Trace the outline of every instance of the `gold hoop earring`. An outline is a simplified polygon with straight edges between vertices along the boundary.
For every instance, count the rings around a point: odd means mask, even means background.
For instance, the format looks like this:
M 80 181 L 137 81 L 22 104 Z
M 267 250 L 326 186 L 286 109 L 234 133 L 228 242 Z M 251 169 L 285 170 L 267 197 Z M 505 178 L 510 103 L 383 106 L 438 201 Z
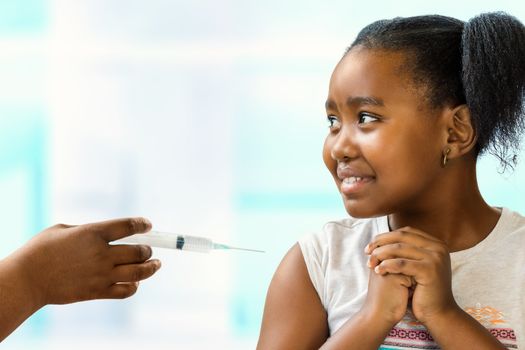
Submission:
M 444 151 L 443 156 L 442 163 L 442 167 L 445 167 L 448 161 L 448 154 L 449 154 L 451 150 L 452 149 L 448 148 Z

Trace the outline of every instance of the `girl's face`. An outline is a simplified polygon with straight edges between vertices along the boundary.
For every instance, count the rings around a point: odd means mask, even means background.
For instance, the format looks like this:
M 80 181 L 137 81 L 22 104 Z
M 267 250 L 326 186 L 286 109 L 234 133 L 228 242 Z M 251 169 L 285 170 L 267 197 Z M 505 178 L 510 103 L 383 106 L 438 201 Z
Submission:
M 324 145 L 323 159 L 334 178 L 337 186 L 342 195 L 347 212 L 354 217 L 370 217 L 402 212 L 416 212 L 428 206 L 439 191 L 436 185 L 443 174 L 441 159 L 444 145 L 442 139 L 442 123 L 439 112 L 431 112 L 424 99 L 424 93 L 413 84 L 410 75 L 402 68 L 406 66 L 405 56 L 401 53 L 365 49 L 355 46 L 337 65 L 331 77 L 326 107 L 330 130 Z

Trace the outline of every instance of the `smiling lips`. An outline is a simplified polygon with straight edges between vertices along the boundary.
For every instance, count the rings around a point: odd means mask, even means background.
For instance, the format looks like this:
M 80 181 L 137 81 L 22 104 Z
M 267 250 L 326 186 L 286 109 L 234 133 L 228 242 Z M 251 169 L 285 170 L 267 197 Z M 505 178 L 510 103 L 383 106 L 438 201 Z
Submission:
M 361 190 L 365 186 L 369 183 L 376 179 L 374 176 L 364 174 L 364 173 L 356 169 L 340 164 L 337 169 L 337 176 L 341 181 L 341 185 L 340 189 L 341 193 L 347 195 L 351 195 Z

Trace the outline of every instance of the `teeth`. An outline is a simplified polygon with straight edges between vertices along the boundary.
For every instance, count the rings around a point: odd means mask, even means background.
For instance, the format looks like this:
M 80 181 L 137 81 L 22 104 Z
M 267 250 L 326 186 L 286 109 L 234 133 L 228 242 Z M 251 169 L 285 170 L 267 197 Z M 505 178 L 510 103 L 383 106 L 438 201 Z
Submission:
M 361 177 L 348 177 L 343 180 L 344 183 L 349 184 L 355 183 L 364 179 Z

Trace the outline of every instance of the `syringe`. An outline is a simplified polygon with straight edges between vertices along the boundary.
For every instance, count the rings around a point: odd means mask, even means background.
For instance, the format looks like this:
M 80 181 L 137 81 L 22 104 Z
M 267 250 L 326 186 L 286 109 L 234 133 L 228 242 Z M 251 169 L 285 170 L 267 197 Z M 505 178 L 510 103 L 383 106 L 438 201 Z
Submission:
M 136 234 L 111 242 L 114 244 L 118 244 L 122 243 L 129 244 L 142 244 L 154 247 L 162 248 L 166 248 L 191 251 L 204 252 L 208 253 L 213 250 L 240 250 L 256 252 L 265 252 L 260 250 L 249 249 L 229 246 L 224 244 L 214 243 L 211 239 L 203 237 L 185 235 L 156 231 L 152 231 L 140 234 Z

